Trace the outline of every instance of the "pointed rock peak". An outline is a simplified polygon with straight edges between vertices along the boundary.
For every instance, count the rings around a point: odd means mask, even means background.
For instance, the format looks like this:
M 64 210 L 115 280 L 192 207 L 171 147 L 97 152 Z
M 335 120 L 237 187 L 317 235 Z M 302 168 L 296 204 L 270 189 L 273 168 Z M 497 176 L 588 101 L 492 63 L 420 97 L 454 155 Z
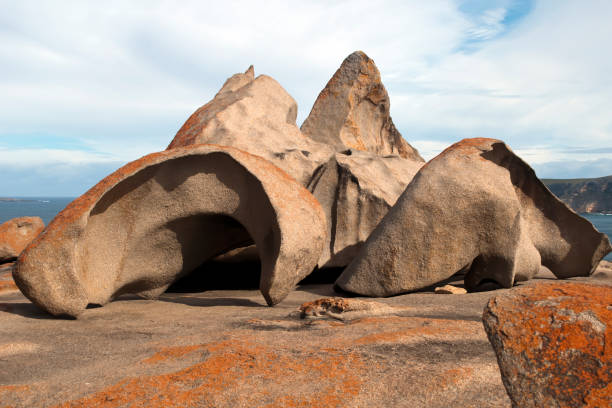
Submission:
M 340 151 L 350 148 L 372 152 L 381 155 L 397 154 L 404 158 L 422 162 L 424 161 L 415 149 L 406 142 L 394 125 L 389 112 L 390 105 L 388 93 L 381 81 L 380 74 L 373 60 L 361 51 L 355 51 L 347 57 L 319 95 L 309 115 L 301 129 L 304 134 L 320 142 L 328 143 Z
M 217 94 L 217 96 L 227 93 L 236 91 L 237 90 L 252 82 L 254 79 L 254 68 L 251 64 L 248 69 L 243 73 L 238 73 L 228 78 L 220 90 Z
M 366 55 L 363 51 L 355 51 L 345 59 L 334 76 L 334 78 L 339 78 L 352 81 L 368 79 L 371 81 L 380 82 L 380 73 L 373 60 Z M 369 78 L 361 78 L 360 75 L 365 75 Z M 336 75 L 340 73 L 343 75 Z

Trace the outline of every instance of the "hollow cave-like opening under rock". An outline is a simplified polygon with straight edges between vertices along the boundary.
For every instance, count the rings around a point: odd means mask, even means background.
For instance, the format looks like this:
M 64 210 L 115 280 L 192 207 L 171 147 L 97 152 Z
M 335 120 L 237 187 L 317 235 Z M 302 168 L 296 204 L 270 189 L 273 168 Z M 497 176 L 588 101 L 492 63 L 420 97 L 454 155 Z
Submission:
M 231 216 L 215 214 L 202 214 L 175 221 L 176 227 L 172 228 L 182 248 L 183 265 L 185 269 L 166 291 L 177 293 L 200 292 L 208 290 L 246 289 L 258 289 L 261 275 L 261 261 L 253 240 L 246 228 L 238 221 Z
M 172 293 L 194 293 L 212 290 L 249 290 L 258 289 L 261 273 L 261 263 L 257 255 L 248 259 L 236 260 L 230 260 L 218 257 L 203 263 L 191 272 L 173 283 L 166 291 Z M 308 276 L 298 283 L 298 285 L 319 284 L 333 284 L 344 268 L 326 268 L 315 270 Z M 256 253 L 256 246 L 252 246 L 239 249 L 251 253 Z
M 220 260 L 216 258 L 206 261 L 189 273 L 176 281 L 168 288 L 167 292 L 176 293 L 188 293 L 201 292 L 211 290 L 233 290 L 258 289 L 261 275 L 261 263 L 258 257 L 256 259 L 237 262 L 232 262 Z
M 183 272 L 179 278 L 168 288 L 167 292 L 176 293 L 194 293 L 212 290 L 236 290 L 259 289 L 261 274 L 261 265 L 260 255 L 252 237 L 244 226 L 235 219 L 229 216 L 216 214 L 200 214 L 173 221 L 169 227 L 174 233 L 182 247 L 183 265 L 192 270 Z M 317 269 L 298 284 L 332 284 L 342 272 L 342 268 L 327 268 L 322 270 Z M 210 247 L 218 248 L 222 244 L 224 249 L 210 256 Z

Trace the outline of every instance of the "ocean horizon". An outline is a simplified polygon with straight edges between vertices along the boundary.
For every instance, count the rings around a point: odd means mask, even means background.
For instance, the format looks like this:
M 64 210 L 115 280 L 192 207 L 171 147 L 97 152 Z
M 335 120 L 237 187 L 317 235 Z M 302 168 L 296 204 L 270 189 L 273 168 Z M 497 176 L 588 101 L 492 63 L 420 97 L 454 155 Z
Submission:
M 0 224 L 14 218 L 26 216 L 40 216 L 46 227 L 54 217 L 77 197 L 0 197 Z M 588 220 L 601 232 L 607 234 L 612 242 L 612 214 L 602 214 L 584 213 L 580 215 Z M 612 261 L 612 252 L 603 259 Z

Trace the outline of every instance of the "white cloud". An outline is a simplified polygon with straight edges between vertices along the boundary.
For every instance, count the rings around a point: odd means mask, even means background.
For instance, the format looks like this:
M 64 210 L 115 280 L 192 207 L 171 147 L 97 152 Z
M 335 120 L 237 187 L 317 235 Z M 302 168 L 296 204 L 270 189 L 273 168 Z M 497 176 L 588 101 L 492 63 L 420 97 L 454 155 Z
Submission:
M 0 148 L 0 162 L 5 166 L 10 166 L 15 168 L 24 167 L 29 167 L 33 165 L 40 166 L 59 164 L 73 165 L 91 163 L 102 163 L 117 162 L 115 155 L 94 152 L 90 152 L 79 150 L 55 149 L 8 149 Z
M 211 98 L 227 77 L 254 64 L 256 73 L 274 76 L 299 103 L 299 122 L 306 117 L 317 95 L 347 54 L 361 48 L 376 61 L 391 97 L 392 116 L 401 133 L 427 157 L 462 138 L 479 136 L 501 138 L 535 164 L 564 160 L 596 160 L 608 157 L 599 153 L 563 156 L 560 146 L 585 149 L 612 145 L 612 55 L 607 51 L 612 33 L 612 2 L 540 1 L 528 15 L 510 29 L 504 24 L 514 0 L 499 0 L 485 4 L 489 8 L 469 14 L 460 11 L 461 1 L 445 0 L 423 2 L 319 1 L 291 3 L 276 0 L 263 3 L 244 1 L 218 2 L 212 5 L 197 1 L 97 2 L 78 1 L 2 2 L 0 21 L 0 146 L 11 146 L 10 154 L 0 151 L 2 157 L 19 166 L 43 160 L 85 163 L 127 162 L 149 152 L 164 149 L 188 115 Z M 52 134 L 77 140 L 88 149 L 80 153 L 63 151 L 49 144 L 50 152 L 18 146 L 22 134 Z
M 474 136 L 489 136 L 503 139 L 516 148 L 524 148 L 534 144 L 542 144 L 552 149 L 557 145 L 600 146 L 605 145 L 612 146 L 612 83 L 609 78 L 612 67 L 612 55 L 604 51 L 609 47 L 608 40 L 612 35 L 612 26 L 606 23 L 612 15 L 612 2 L 554 2 L 546 1 L 539 3 L 531 15 L 510 33 L 494 41 L 482 43 L 480 49 L 472 53 L 451 53 L 437 64 L 412 76 L 407 84 L 398 84 L 392 92 L 394 118 L 401 129 L 415 129 L 417 139 L 425 135 L 447 135 L 448 140 Z
M 450 143 L 443 142 L 439 141 L 425 140 L 411 140 L 410 144 L 417 149 L 422 157 L 427 161 L 431 160 L 433 158 L 446 148 L 450 146 Z
M 479 40 L 486 40 L 494 37 L 504 31 L 503 21 L 507 11 L 505 8 L 493 8 L 486 11 L 475 19 L 474 26 L 468 29 L 468 35 L 474 39 Z

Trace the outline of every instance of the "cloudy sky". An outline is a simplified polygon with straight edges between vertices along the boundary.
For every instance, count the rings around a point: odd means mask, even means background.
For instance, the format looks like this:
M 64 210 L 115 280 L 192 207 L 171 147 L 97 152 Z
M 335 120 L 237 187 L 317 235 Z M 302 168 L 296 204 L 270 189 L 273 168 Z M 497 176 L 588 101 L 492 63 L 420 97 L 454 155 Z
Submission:
M 534 167 L 540 177 L 573 178 L 612 175 L 612 23 L 612 2 L 607 0 L 541 0 L 316 1 L 300 2 L 276 1 L 179 2 L 167 1 L 0 1 L 0 196 L 78 196 L 114 169 L 149 152 L 163 150 L 192 111 L 211 99 L 227 77 L 254 64 L 256 74 L 267 74 L 278 80 L 299 103 L 298 126 L 304 120 L 317 96 L 345 57 L 355 50 L 362 50 L 375 60 L 391 98 L 391 114 L 402 135 L 428 159 L 452 143 L 466 137 L 492 137 L 502 139 Z

